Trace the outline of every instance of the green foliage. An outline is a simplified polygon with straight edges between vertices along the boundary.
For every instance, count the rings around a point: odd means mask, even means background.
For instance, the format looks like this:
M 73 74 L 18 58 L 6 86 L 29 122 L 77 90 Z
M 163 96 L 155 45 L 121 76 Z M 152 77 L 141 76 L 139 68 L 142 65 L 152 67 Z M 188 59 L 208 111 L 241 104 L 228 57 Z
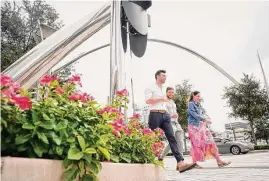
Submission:
M 192 85 L 190 84 L 189 84 L 188 80 L 184 80 L 182 84 L 180 84 L 176 85 L 174 100 L 176 105 L 177 105 L 177 111 L 179 115 L 179 122 L 186 133 L 187 129 L 188 121 L 187 122 L 188 116 L 188 112 L 187 114 L 188 106 L 187 101 L 189 98 L 191 94 Z
M 32 1 L 24 0 L 20 3 L 13 1 L 6 1 L 2 4 L 1 9 L 1 70 L 4 70 L 21 57 L 34 47 L 35 47 L 37 43 L 34 39 L 35 34 L 40 31 L 38 24 L 38 19 L 43 24 L 45 24 L 56 29 L 59 29 L 63 26 L 62 21 L 59 21 L 59 15 L 53 7 L 52 7 L 43 0 L 36 0 Z M 70 65 L 56 74 L 63 79 L 67 79 L 71 74 L 75 72 L 73 65 Z
M 267 120 L 258 120 L 260 121 L 256 121 L 255 124 L 255 133 L 256 139 L 265 140 L 268 145 L 269 137 L 269 120 L 265 121 Z
M 251 128 L 252 132 L 252 136 L 254 140 L 254 143 L 257 144 L 254 131 L 254 122 L 264 118 L 265 116 L 268 112 L 269 103 L 267 95 L 264 88 L 262 88 L 260 82 L 256 80 L 254 76 L 252 74 L 251 76 L 244 74 L 244 76 L 241 80 L 241 83 L 238 85 L 234 85 L 227 87 L 225 87 L 224 91 L 225 93 L 223 97 L 223 98 L 227 100 L 227 105 L 231 108 L 232 112 L 229 114 L 231 117 L 238 118 L 249 121 Z
M 102 168 L 101 162 L 106 161 L 125 163 L 153 163 L 158 165 L 162 164 L 155 160 L 156 156 L 160 153 L 163 146 L 159 139 L 160 131 L 156 130 L 155 132 L 139 127 L 139 119 L 137 115 L 130 119 L 130 124 L 126 125 L 122 120 L 127 120 L 118 109 L 126 106 L 128 99 L 126 95 L 119 94 L 110 106 L 101 107 L 92 97 L 85 93 L 83 94 L 75 91 L 76 84 L 80 84 L 79 79 L 69 79 L 69 81 L 60 85 L 58 81 L 55 77 L 46 76 L 41 79 L 41 84 L 38 90 L 40 97 L 38 100 L 28 98 L 34 93 L 18 89 L 9 77 L 5 76 L 1 76 L 1 152 L 2 156 L 6 156 L 55 159 L 63 160 L 63 164 L 65 168 L 64 177 L 64 181 L 71 181 L 77 178 L 82 181 L 91 180 L 98 180 L 98 174 Z
M 62 22 L 57 22 L 59 17 L 55 9 L 49 5 L 43 0 L 34 0 L 36 1 L 23 0 L 22 3 L 18 3 L 15 1 L 6 1 L 2 4 L 1 9 L 1 64 L 2 70 L 6 69 L 10 65 L 34 47 L 36 43 L 33 35 L 39 31 L 38 20 L 42 23 L 55 28 L 58 29 L 62 26 Z
M 269 145 L 255 145 L 254 148 L 256 150 L 268 150 L 269 149 Z

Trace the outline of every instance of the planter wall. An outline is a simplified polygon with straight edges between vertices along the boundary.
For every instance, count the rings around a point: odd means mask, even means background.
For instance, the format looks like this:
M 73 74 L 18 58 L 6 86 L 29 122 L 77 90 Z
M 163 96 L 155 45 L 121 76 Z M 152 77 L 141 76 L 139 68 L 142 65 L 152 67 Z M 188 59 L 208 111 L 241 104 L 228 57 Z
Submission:
M 62 161 L 57 160 L 41 159 L 20 158 L 10 157 L 1 157 L 1 173 L 2 181 L 62 181 L 62 173 L 65 171 L 62 165 Z M 164 169 L 158 166 L 151 164 L 133 164 L 111 163 L 102 163 L 102 169 L 99 175 L 100 181 L 165 181 L 164 173 Z

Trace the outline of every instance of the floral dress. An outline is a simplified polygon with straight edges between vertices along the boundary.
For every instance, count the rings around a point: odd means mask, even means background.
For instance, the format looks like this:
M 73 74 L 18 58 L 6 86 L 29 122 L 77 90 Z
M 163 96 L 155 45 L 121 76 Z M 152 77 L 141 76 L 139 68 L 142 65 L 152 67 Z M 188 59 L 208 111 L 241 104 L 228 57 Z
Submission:
M 218 149 L 215 143 L 212 135 L 206 124 L 202 121 L 199 121 L 198 124 L 188 124 L 188 131 L 189 137 L 191 144 L 191 149 L 190 154 L 192 157 L 193 162 L 203 161 L 206 159 L 214 158 L 218 161 L 220 161 L 219 152 L 218 154 Z M 202 119 L 203 117 L 202 112 L 200 107 L 197 105 L 196 113 L 200 115 Z M 193 114 L 189 112 L 192 110 L 188 110 L 189 114 Z

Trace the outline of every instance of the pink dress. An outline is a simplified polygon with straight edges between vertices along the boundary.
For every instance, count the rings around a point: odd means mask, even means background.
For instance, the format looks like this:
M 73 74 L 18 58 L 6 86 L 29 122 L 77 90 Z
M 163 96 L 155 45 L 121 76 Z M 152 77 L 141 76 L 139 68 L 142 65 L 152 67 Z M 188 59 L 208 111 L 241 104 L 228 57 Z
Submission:
M 199 126 L 192 125 L 188 125 L 188 131 L 189 137 L 191 144 L 191 149 L 190 154 L 192 157 L 193 162 L 204 161 L 207 159 L 214 158 L 218 161 L 220 161 L 219 152 L 218 154 L 218 149 L 215 143 L 212 135 L 208 128 L 206 127 L 205 123 L 201 121 L 199 125 Z

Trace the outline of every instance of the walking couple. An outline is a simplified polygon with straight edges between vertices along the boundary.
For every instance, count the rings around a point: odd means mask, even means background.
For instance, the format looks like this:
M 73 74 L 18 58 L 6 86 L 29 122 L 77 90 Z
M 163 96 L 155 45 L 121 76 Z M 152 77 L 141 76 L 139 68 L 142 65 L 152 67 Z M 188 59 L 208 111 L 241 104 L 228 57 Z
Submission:
M 182 128 L 177 121 L 178 117 L 175 104 L 172 99 L 174 95 L 174 89 L 169 87 L 167 88 L 163 85 L 166 80 L 166 70 L 158 70 L 155 74 L 156 83 L 145 90 L 145 100 L 149 107 L 150 113 L 148 122 L 150 129 L 155 130 L 153 129 L 159 128 L 163 130 L 168 141 L 172 152 L 177 162 L 176 170 L 177 170 L 181 173 L 194 168 L 203 168 L 196 163 L 199 161 L 204 161 L 207 157 L 213 156 L 216 160 L 219 167 L 225 166 L 231 163 L 229 162 L 225 162 L 220 159 L 216 145 L 210 132 L 206 127 L 206 125 L 212 123 L 206 119 L 202 114 L 200 106 L 199 107 L 200 93 L 195 91 L 191 96 L 190 100 L 188 104 L 188 130 L 191 143 L 191 155 L 194 163 L 184 163 L 183 152 L 183 141 L 184 137 Z M 159 159 L 162 160 L 170 150 L 167 146 Z M 175 134 L 173 129 L 173 128 L 175 129 Z

